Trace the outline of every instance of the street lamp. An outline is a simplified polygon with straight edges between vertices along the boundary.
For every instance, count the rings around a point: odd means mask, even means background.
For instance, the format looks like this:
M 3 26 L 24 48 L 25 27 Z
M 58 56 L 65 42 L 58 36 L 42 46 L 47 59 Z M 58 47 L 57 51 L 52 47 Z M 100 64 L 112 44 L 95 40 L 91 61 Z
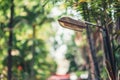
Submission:
M 83 21 L 85 22 L 81 21 L 75 20 L 71 18 L 67 17 L 62 17 L 62 18 L 58 20 L 61 26 L 65 28 L 71 29 L 76 31 L 80 31 L 82 29 L 86 29 L 87 31 L 87 36 L 88 38 L 91 51 L 91 55 L 93 60 L 95 71 L 96 77 L 95 75 L 95 80 L 100 80 L 100 74 L 98 66 L 98 63 L 96 61 L 96 54 L 95 47 L 92 45 L 94 45 L 91 38 L 89 33 L 90 33 L 88 29 L 88 24 L 96 25 L 89 22 L 87 22 Z
M 95 59 L 96 61 L 96 57 L 95 53 L 96 55 L 95 49 L 93 45 L 93 42 L 91 42 L 92 40 L 89 33 L 90 33 L 88 25 L 92 25 L 97 27 L 101 29 L 102 31 L 103 41 L 104 45 L 103 43 L 104 47 L 104 50 L 106 62 L 106 66 L 108 71 L 109 76 L 111 79 L 112 80 L 116 80 L 115 74 L 116 76 L 115 61 L 114 56 L 112 52 L 110 41 L 108 32 L 105 26 L 105 28 L 104 28 L 98 25 L 85 21 L 84 22 L 82 21 L 75 20 L 71 18 L 67 17 L 63 17 L 58 20 L 61 26 L 65 28 L 71 29 L 76 31 L 80 31 L 81 29 L 85 29 L 86 27 L 87 32 L 87 36 L 88 38 L 91 51 L 91 54 L 93 61 L 95 69 L 96 76 L 96 80 L 100 80 L 100 76 L 99 72 L 98 63 L 96 63 Z
M 77 20 L 71 19 L 73 18 L 66 17 L 62 17 L 62 18 L 58 20 L 60 25 L 65 28 L 71 29 L 77 31 L 82 31 L 80 30 L 86 28 L 86 24 L 83 22 L 81 22 Z
M 87 25 L 88 23 L 88 25 L 92 25 L 100 28 L 103 29 L 102 27 L 93 23 L 92 23 L 85 21 L 76 20 L 69 17 L 63 17 L 59 19 L 58 20 L 59 23 L 62 27 L 70 29 L 77 31 L 81 31 L 81 29 L 85 29 Z

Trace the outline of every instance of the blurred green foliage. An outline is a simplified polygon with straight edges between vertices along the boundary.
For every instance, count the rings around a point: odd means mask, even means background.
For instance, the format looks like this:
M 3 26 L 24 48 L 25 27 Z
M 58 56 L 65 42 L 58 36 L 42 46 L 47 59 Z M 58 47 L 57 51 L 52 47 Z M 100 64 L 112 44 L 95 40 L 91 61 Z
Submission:
M 50 18 L 49 19 L 47 15 L 50 13 L 52 6 L 52 2 L 48 1 L 50 0 L 43 1 L 45 0 L 35 0 L 37 1 L 31 0 L 22 0 L 18 1 L 14 0 L 14 11 L 15 9 L 13 28 L 13 37 L 12 44 L 13 42 L 12 51 L 12 58 L 13 62 L 12 71 L 12 80 L 14 79 L 25 80 L 34 80 L 32 79 L 39 80 L 45 80 L 50 76 L 52 72 L 55 72 L 56 68 L 56 64 L 50 56 L 49 52 L 49 48 L 47 44 L 46 43 L 51 30 L 50 26 L 50 22 L 54 20 L 55 19 Z M 0 0 L 0 23 L 0 64 L 0 71 L 1 75 L 4 75 L 4 78 L 2 79 L 6 80 L 7 78 L 7 59 L 8 42 L 9 30 L 8 26 L 10 15 L 10 4 L 11 6 L 10 0 L 5 0 L 7 1 Z M 34 31 L 33 28 L 33 27 L 35 27 Z M 47 34 L 46 32 L 47 30 Z M 33 72 L 33 76 L 32 74 Z M 33 77 L 34 75 L 34 79 Z M 46 25 L 43 25 L 44 24 Z

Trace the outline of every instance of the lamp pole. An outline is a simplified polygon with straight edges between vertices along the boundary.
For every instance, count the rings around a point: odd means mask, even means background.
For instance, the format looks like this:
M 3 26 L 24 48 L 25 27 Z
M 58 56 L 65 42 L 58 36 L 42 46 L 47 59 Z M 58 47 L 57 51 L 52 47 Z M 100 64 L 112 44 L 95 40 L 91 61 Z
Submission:
M 108 31 L 106 27 L 104 29 L 103 27 L 89 22 L 85 21 L 86 24 L 92 25 L 97 27 L 101 29 L 103 40 L 104 49 L 105 61 L 106 66 L 108 73 L 110 79 L 112 80 L 116 80 L 116 64 L 115 59 L 112 48 L 110 43 L 110 39 Z M 89 35 L 89 34 L 88 33 L 88 35 Z
M 109 76 L 110 79 L 112 80 L 116 80 L 116 76 L 114 75 L 116 75 L 115 60 L 111 46 L 110 41 L 109 35 L 107 29 L 108 28 L 104 28 L 98 25 L 85 21 L 84 22 L 82 21 L 75 20 L 68 17 L 64 17 L 58 20 L 61 26 L 65 28 L 71 29 L 76 31 L 80 31 L 81 29 L 85 29 L 85 27 L 87 31 L 87 35 L 89 42 L 91 53 L 92 58 L 93 60 L 95 71 L 96 76 L 96 80 L 100 80 L 100 74 L 97 61 L 96 60 L 96 53 L 93 41 L 92 40 L 89 29 L 89 25 L 92 25 L 97 27 L 101 29 L 102 31 L 103 41 L 104 45 L 103 43 L 104 47 L 105 59 L 106 66 Z
M 107 28 L 106 27 L 104 28 L 98 25 L 85 21 L 86 24 L 95 26 L 101 29 L 103 40 L 104 49 L 105 61 L 106 66 L 108 73 L 110 79 L 112 80 L 116 80 L 116 64 L 114 56 L 113 51 L 111 47 L 109 34 Z M 89 34 L 88 33 L 88 35 L 89 35 Z
M 97 61 L 96 56 L 96 52 L 93 41 L 92 40 L 90 33 L 89 25 L 87 24 L 91 24 L 93 23 L 84 22 L 72 19 L 68 17 L 64 17 L 58 20 L 61 26 L 63 26 L 63 27 L 77 31 L 80 31 L 82 29 L 86 29 L 87 31 L 87 37 L 88 39 L 91 52 L 92 59 L 95 73 L 94 72 L 95 76 L 95 80 L 100 80 L 100 73 Z
M 100 73 L 98 64 L 96 56 L 96 50 L 94 46 L 95 46 L 93 41 L 93 37 L 92 39 L 89 26 L 88 24 L 86 27 L 87 36 L 89 43 L 91 54 L 92 59 L 94 67 L 94 70 L 95 74 L 94 72 L 95 77 L 94 75 L 95 80 L 100 80 Z

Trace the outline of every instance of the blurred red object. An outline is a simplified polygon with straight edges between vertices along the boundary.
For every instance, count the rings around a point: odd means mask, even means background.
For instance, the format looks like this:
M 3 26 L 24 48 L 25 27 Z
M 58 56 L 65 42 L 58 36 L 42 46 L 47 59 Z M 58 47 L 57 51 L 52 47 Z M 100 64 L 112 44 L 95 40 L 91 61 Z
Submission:
M 22 66 L 19 65 L 18 68 L 19 72 L 20 71 L 23 69 Z
M 61 75 L 55 74 L 57 75 L 53 75 L 48 78 L 48 80 L 70 80 L 70 75 L 69 74 Z

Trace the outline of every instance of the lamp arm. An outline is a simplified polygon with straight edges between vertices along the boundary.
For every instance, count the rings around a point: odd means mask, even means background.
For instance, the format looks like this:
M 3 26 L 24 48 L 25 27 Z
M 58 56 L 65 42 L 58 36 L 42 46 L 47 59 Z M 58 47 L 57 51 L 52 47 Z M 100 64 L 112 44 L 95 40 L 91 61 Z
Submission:
M 105 29 L 101 26 L 93 23 L 86 21 L 84 21 L 78 20 L 86 24 L 95 26 L 103 30 Z

